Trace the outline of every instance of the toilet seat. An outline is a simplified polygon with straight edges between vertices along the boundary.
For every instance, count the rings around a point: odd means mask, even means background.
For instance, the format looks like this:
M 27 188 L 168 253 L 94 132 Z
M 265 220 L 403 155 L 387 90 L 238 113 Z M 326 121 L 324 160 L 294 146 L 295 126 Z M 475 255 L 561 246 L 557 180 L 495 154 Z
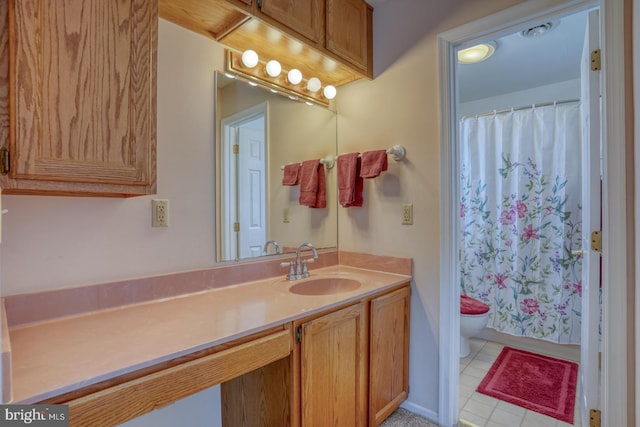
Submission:
M 460 295 L 460 313 L 464 315 L 478 315 L 487 313 L 491 309 L 488 305 L 478 300 L 473 298 L 466 295 Z

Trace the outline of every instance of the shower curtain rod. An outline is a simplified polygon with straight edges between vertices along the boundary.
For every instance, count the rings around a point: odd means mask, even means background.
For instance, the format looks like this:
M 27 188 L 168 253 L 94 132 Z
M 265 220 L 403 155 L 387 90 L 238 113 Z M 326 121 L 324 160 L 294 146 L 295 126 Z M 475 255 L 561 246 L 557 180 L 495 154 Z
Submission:
M 532 104 L 516 107 L 509 108 L 500 110 L 495 110 L 487 112 L 465 116 L 461 117 L 464 119 L 473 117 L 477 118 L 478 117 L 486 116 L 527 109 L 532 108 L 571 103 L 580 101 L 580 99 L 567 99 L 569 100 L 556 101 L 536 104 Z

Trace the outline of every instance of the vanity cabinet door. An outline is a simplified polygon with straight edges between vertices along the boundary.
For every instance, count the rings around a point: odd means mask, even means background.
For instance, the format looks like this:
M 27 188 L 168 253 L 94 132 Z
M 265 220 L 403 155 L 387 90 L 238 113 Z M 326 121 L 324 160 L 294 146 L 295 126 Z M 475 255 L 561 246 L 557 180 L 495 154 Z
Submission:
M 326 48 L 333 53 L 359 67 L 370 77 L 372 77 L 372 18 L 373 8 L 363 0 L 326 0 Z
M 301 410 L 301 425 L 305 427 L 344 427 L 365 426 L 367 419 L 367 330 L 366 314 L 364 302 L 301 324 L 300 328 L 301 376 L 300 404 Z
M 370 378 L 369 417 L 371 425 L 377 426 L 395 410 L 407 398 L 408 392 L 409 333 L 410 297 L 410 287 L 408 286 L 388 294 L 375 298 L 371 301 L 370 310 L 371 323 L 370 330 Z
M 5 193 L 128 196 L 156 193 L 156 112 L 157 0 L 15 0 L 9 14 L 10 27 L 13 32 L 10 38 L 10 81 L 9 85 L 11 130 L 9 139 L 10 173 L 0 180 Z
M 263 0 L 259 5 L 261 13 L 273 19 L 316 43 L 324 44 L 325 28 L 325 0 Z

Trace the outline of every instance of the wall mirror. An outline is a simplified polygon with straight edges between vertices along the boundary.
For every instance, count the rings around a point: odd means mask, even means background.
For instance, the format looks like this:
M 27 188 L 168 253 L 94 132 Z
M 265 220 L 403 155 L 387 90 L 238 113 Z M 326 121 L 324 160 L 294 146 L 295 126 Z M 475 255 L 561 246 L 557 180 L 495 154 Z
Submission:
M 276 254 L 276 247 L 270 244 L 265 252 L 265 243 L 270 240 L 276 241 L 282 253 L 294 252 L 300 243 L 307 241 L 319 249 L 337 247 L 337 196 L 335 170 L 325 168 L 327 208 L 315 209 L 298 204 L 299 186 L 282 186 L 282 167 L 286 164 L 324 158 L 337 153 L 337 119 L 335 113 L 324 107 L 307 104 L 273 92 L 268 88 L 252 85 L 238 78 L 231 78 L 220 72 L 215 72 L 216 121 L 217 231 L 217 261 L 237 260 Z

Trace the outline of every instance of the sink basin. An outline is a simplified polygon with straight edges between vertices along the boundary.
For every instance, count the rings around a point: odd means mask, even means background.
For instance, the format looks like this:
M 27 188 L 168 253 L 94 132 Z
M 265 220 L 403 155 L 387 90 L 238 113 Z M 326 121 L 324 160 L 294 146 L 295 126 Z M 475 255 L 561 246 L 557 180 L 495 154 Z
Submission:
M 320 278 L 314 278 L 302 281 L 295 284 L 289 288 L 289 292 L 300 295 L 326 295 L 335 294 L 352 291 L 358 289 L 362 284 L 358 281 L 353 279 L 338 277 L 322 277 Z

